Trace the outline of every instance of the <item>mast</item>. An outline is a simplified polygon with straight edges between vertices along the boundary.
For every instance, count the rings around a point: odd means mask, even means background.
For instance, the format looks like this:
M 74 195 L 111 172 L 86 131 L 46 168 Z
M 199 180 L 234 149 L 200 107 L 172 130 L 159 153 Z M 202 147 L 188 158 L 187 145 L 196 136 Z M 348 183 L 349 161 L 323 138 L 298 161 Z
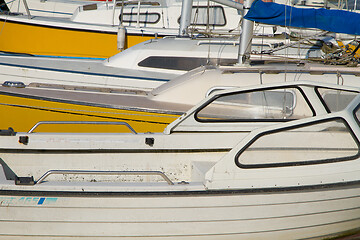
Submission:
M 191 18 L 192 10 L 193 0 L 183 0 L 182 3 L 181 17 L 180 20 L 179 36 L 188 36 L 188 27 L 189 27 L 191 22 Z
M 243 18 L 242 21 L 242 31 L 240 39 L 238 57 L 238 63 L 241 64 L 245 64 L 249 58 L 250 56 L 251 48 L 253 33 L 253 25 L 254 25 L 253 21 L 247 20 Z M 254 0 L 246 0 L 244 4 L 244 8 L 243 15 L 244 17 L 249 10 Z

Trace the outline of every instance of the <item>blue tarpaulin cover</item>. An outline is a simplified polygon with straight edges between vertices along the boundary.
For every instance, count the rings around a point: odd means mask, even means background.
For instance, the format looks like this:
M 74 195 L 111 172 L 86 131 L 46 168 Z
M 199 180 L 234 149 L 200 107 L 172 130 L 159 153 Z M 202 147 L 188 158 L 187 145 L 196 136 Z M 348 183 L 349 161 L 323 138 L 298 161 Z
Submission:
M 286 5 L 269 2 L 264 2 L 261 0 L 255 0 L 247 14 L 244 17 L 245 19 L 261 23 L 284 26 L 308 28 L 316 28 L 332 32 L 360 35 L 360 14 L 342 10 L 330 10 L 323 8 L 318 9 L 312 8 L 297 8 Z

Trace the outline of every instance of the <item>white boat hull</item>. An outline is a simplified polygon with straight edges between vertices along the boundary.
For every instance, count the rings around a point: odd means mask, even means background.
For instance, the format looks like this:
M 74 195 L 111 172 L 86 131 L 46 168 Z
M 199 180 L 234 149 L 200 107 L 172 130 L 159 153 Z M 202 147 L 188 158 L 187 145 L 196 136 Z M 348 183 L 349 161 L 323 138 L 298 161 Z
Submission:
M 326 239 L 360 233 L 360 128 L 360 89 L 327 84 L 290 82 L 263 86 L 224 90 L 211 95 L 172 123 L 161 133 L 128 134 L 84 133 L 46 133 L 36 132 L 37 125 L 25 134 L 9 129 L 0 131 L 0 186 L 0 239 L 129 239 L 184 240 L 293 239 Z M 272 121 L 262 122 L 249 119 L 234 119 L 229 116 L 245 115 L 259 109 L 255 102 L 245 101 L 248 111 L 244 110 L 243 96 L 261 96 L 257 93 L 265 94 L 267 102 L 261 106 Z M 296 100 L 286 105 L 287 113 L 281 108 L 267 106 L 275 99 L 268 96 L 279 96 L 281 104 L 284 98 Z M 310 116 L 306 118 L 308 111 L 311 105 Z M 67 122 L 52 122 L 59 125 Z
M 186 192 L 130 193 L 109 192 L 105 193 L 57 192 L 33 192 L 29 195 L 20 191 L 1 196 L 1 209 L 0 239 L 123 239 L 273 239 L 321 239 L 333 236 L 341 235 L 346 231 L 352 231 L 360 227 L 360 186 L 350 188 L 343 187 L 335 189 L 331 188 L 315 191 L 310 188 L 306 191 L 300 189 L 292 191 L 283 190 L 279 189 L 273 192 L 263 192 L 259 189 L 252 191 L 227 191 L 210 193 L 205 191 Z

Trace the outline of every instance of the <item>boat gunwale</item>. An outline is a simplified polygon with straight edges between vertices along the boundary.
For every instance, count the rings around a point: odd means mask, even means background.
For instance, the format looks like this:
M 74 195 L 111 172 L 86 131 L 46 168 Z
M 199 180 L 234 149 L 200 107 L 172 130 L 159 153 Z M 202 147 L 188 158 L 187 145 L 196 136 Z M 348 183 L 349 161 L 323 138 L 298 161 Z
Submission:
M 152 197 L 156 196 L 160 197 L 189 196 L 223 196 L 246 195 L 282 194 L 288 194 L 289 192 L 308 193 L 321 191 L 322 192 L 338 190 L 347 190 L 354 189 L 354 185 L 360 188 L 360 180 L 355 180 L 355 181 L 319 184 L 296 186 L 277 187 L 255 188 L 229 189 L 223 189 L 219 190 L 215 189 L 193 190 L 179 190 L 175 189 L 172 191 L 167 190 L 159 191 L 113 191 L 115 190 L 107 191 L 94 191 L 82 189 L 80 190 L 66 191 L 52 190 L 54 191 L 36 189 L 30 190 L 30 186 L 24 186 L 28 189 L 18 189 L 14 190 L 4 189 L 0 189 L 0 196 L 12 195 L 17 196 L 24 196 L 22 195 L 34 196 L 82 197 L 81 196 L 98 198 L 103 197 Z M 79 187 L 89 187 L 89 185 L 79 185 Z M 360 197 L 359 195 L 352 197 Z M 46 186 L 46 182 L 44 182 L 45 186 Z M 125 184 L 123 187 L 127 187 Z M 142 186 L 146 188 L 146 185 Z

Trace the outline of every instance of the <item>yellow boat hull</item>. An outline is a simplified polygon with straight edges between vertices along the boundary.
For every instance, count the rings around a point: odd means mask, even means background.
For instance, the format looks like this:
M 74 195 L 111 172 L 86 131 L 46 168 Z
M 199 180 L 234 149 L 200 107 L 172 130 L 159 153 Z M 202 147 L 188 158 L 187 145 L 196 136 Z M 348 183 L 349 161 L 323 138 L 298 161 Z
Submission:
M 0 95 L 0 129 L 7 129 L 11 127 L 17 132 L 28 132 L 38 121 L 97 121 L 120 122 L 126 122 L 137 132 L 162 132 L 167 125 L 176 119 L 180 115 L 175 115 L 152 112 L 147 112 L 144 110 L 129 110 L 106 107 L 101 107 L 88 104 L 80 104 L 68 102 L 37 99 L 32 98 L 7 95 Z M 54 125 L 40 125 L 35 132 L 130 132 L 126 126 L 106 125 L 74 125 L 70 124 L 62 125 Z
M 116 54 L 119 52 L 117 48 L 117 37 L 116 32 L 93 31 L 80 29 L 71 29 L 47 26 L 43 25 L 20 22 L 0 20 L 0 51 L 7 52 L 30 54 L 36 55 L 59 56 L 80 57 L 103 58 L 107 58 Z M 125 47 L 127 48 L 147 40 L 154 38 L 154 36 L 147 36 L 127 34 Z

